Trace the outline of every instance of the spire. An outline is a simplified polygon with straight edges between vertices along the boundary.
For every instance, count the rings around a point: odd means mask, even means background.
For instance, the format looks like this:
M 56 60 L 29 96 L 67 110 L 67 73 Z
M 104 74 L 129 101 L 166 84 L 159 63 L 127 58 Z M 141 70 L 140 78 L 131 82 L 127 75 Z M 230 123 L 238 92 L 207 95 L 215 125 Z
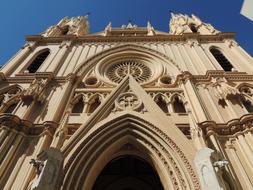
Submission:
M 148 35 L 152 36 L 155 35 L 155 31 L 153 27 L 149 21 L 148 20 L 147 25 Z

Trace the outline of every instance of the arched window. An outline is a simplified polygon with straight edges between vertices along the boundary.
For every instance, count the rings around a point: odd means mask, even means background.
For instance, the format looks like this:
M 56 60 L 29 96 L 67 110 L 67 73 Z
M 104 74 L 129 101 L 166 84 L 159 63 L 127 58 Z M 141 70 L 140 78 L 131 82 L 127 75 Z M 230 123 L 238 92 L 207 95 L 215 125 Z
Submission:
M 91 99 L 90 105 L 88 111 L 88 113 L 93 113 L 101 103 L 100 98 L 98 95 L 97 97 L 92 100 Z
M 177 113 L 186 113 L 186 110 L 184 105 L 181 99 L 180 100 L 178 96 L 176 96 L 175 98 L 174 96 L 173 104 L 172 102 L 174 112 Z
M 4 113 L 13 113 L 13 112 L 17 106 L 18 104 L 19 103 L 14 103 L 10 105 L 5 109 Z
M 198 30 L 195 24 L 190 24 L 189 28 L 190 26 L 190 28 L 193 33 L 197 33 L 198 31 Z
M 72 113 L 82 113 L 84 108 L 84 103 L 82 99 L 83 98 L 79 98 L 79 99 L 74 105 L 72 109 Z
M 249 113 L 252 113 L 253 111 L 253 107 L 252 103 L 248 100 L 243 100 L 242 102 L 244 106 Z
M 216 48 L 211 48 L 210 51 L 220 65 L 223 69 L 225 71 L 232 71 L 233 67 L 231 63 L 228 60 L 223 54 L 221 51 Z
M 49 52 L 51 51 L 47 50 L 45 51 L 44 51 L 37 55 L 36 57 L 28 67 L 27 69 L 28 73 L 35 73 L 39 68 L 48 56 L 51 53 Z
M 168 113 L 168 109 L 167 104 L 163 97 L 161 96 L 159 96 L 156 100 L 157 105 L 159 106 L 164 113 Z

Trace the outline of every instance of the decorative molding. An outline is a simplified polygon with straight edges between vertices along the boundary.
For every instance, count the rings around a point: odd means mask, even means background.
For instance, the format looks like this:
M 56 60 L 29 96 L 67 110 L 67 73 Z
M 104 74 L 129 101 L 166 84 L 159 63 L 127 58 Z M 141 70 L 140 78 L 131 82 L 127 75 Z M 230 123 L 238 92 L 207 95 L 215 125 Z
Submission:
M 34 35 L 26 36 L 26 40 L 29 41 L 33 41 L 47 43 L 61 43 L 62 41 L 71 40 L 74 42 L 90 43 L 94 43 L 99 42 L 99 43 L 106 42 L 161 42 L 165 41 L 182 42 L 186 41 L 189 39 L 195 39 L 202 43 L 211 42 L 222 42 L 227 39 L 234 39 L 235 37 L 235 33 L 229 32 L 225 33 L 219 33 L 215 35 L 203 35 L 192 33 L 192 34 L 187 33 L 182 35 L 174 35 L 168 34 L 149 36 L 124 36 L 124 38 L 121 37 L 123 36 L 106 36 L 92 35 L 88 35 L 84 37 L 69 36 L 53 37 L 42 37 L 39 35 Z
M 201 127 L 206 135 L 209 136 L 213 134 L 216 134 L 222 136 L 230 136 L 228 137 L 236 136 L 238 132 L 239 133 L 243 133 L 248 131 L 252 131 L 253 133 L 253 114 L 246 114 L 241 117 L 237 119 L 233 119 L 229 121 L 226 123 L 220 124 L 222 123 L 217 123 L 214 121 L 205 121 L 201 123 L 199 123 L 199 127 Z
M 0 116 L 0 128 L 5 128 L 11 130 L 13 130 L 19 133 L 21 133 L 25 136 L 30 137 L 36 137 L 41 135 L 45 133 L 45 132 L 51 136 L 53 136 L 54 133 L 58 125 L 57 123 L 50 121 L 46 121 L 42 124 L 35 124 L 27 120 L 20 119 L 18 116 L 11 114 L 5 113 L 1 113 Z

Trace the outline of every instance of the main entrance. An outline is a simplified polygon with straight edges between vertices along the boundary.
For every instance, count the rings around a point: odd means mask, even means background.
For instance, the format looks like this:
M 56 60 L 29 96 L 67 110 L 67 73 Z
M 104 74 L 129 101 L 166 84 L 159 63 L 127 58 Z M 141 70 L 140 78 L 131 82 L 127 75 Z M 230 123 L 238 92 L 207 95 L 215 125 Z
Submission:
M 108 163 L 97 178 L 95 183 L 92 189 L 95 190 L 163 190 L 159 177 L 156 172 L 149 164 L 149 163 L 137 157 L 131 156 L 122 156 L 124 157 L 119 157 L 115 159 Z

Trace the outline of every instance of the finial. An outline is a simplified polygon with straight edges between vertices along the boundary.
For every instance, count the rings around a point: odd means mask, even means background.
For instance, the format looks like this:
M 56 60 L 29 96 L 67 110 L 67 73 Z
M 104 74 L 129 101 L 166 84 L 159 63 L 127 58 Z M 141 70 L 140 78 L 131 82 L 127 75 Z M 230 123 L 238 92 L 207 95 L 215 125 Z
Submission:
M 110 30 L 112 26 L 111 20 L 106 27 L 105 30 Z
M 173 10 L 169 10 L 169 11 L 171 15 L 171 17 L 175 16 L 175 14 Z
M 153 27 L 152 26 L 149 20 L 147 23 L 147 27 L 149 28 Z

